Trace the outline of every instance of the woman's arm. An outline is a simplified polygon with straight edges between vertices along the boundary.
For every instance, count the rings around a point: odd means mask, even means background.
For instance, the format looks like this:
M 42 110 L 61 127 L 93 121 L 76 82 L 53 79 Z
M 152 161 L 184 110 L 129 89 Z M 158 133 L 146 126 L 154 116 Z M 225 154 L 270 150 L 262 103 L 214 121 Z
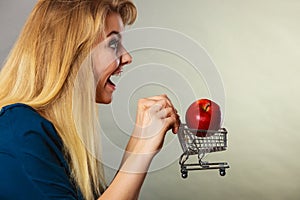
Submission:
M 137 173 L 139 172 L 129 172 L 121 170 L 120 170 L 115 177 L 111 184 L 99 199 L 100 200 L 107 200 L 105 199 L 114 200 L 133 200 L 138 199 L 138 196 L 142 185 L 146 176 L 147 172 Z M 131 158 L 127 160 L 132 163 L 136 163 L 138 159 L 132 158 L 131 160 Z M 150 165 L 151 159 L 149 160 L 144 160 L 144 165 Z
M 108 188 L 99 199 L 100 200 L 108 199 L 111 200 L 117 199 L 118 200 L 131 200 L 138 199 L 139 192 L 143 183 L 152 160 L 162 147 L 165 135 L 168 130 L 172 129 L 174 133 L 177 133 L 180 122 L 179 117 L 171 102 L 166 95 L 162 95 L 145 99 L 141 99 L 138 104 L 136 123 L 135 128 L 126 148 L 119 172 L 117 174 Z

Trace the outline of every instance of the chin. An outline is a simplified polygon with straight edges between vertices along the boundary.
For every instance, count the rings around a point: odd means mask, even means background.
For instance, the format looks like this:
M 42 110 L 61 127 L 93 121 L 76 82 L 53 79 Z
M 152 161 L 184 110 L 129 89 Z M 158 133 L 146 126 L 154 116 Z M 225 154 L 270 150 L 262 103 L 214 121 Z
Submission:
M 102 98 L 100 99 L 96 99 L 96 103 L 103 104 L 110 104 L 112 102 L 112 98 Z

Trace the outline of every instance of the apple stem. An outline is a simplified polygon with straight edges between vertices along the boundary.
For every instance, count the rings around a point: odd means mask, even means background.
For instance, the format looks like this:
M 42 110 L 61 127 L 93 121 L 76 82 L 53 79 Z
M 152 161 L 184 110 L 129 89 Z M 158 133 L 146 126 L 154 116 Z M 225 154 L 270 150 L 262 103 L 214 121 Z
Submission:
M 211 104 L 207 104 L 205 107 L 205 111 L 207 111 L 210 105 Z

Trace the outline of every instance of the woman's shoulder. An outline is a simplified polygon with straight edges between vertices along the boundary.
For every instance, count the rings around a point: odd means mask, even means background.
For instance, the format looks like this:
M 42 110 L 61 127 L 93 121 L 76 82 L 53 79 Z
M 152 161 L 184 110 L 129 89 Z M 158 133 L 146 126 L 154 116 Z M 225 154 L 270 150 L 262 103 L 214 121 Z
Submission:
M 14 103 L 16 104 L 12 104 L 2 107 L 0 110 L 0 118 L 1 122 L 7 122 L 11 121 L 14 123 L 19 123 L 24 122 L 24 124 L 31 125 L 35 125 L 27 122 L 33 122 L 42 121 L 47 122 L 47 120 L 41 116 L 38 112 L 28 105 L 21 103 Z
M 58 135 L 52 123 L 40 115 L 38 112 L 28 105 L 20 103 L 16 103 L 2 107 L 0 114 L 0 142 L 7 142 L 13 139 L 14 143 L 21 142 L 25 138 L 32 137 L 32 135 L 48 140 L 59 142 L 60 140 Z M 60 144 L 55 144 L 58 145 Z

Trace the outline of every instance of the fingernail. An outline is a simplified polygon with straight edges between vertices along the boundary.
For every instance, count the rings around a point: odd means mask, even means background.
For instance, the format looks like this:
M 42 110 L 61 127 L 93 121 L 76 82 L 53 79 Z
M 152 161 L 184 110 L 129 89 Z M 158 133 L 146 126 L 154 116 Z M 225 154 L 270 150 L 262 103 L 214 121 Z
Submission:
M 176 135 L 178 131 L 178 127 L 176 127 L 174 132 L 175 132 Z

